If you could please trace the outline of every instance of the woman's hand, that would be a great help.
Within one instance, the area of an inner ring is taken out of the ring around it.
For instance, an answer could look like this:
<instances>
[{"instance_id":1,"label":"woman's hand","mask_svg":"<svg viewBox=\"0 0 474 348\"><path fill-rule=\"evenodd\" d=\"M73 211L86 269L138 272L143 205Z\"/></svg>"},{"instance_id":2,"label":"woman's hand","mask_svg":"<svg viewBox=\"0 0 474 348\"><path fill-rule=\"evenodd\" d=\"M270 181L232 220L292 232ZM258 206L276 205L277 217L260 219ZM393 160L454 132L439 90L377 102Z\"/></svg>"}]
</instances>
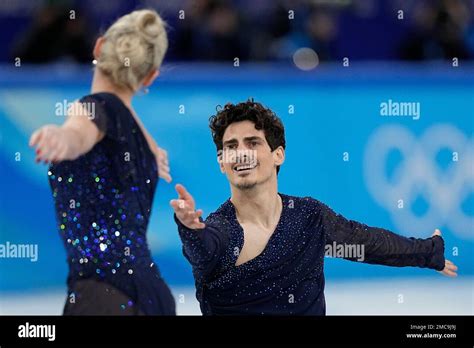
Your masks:
<instances>
[{"instance_id":1,"label":"woman's hand","mask_svg":"<svg viewBox=\"0 0 474 348\"><path fill-rule=\"evenodd\" d=\"M170 170L167 151L158 146L157 147L156 156L158 167L158 173L159 177L164 179L164 180L169 183L173 180L170 174Z\"/></svg>"},{"instance_id":2,"label":"woman's hand","mask_svg":"<svg viewBox=\"0 0 474 348\"><path fill-rule=\"evenodd\" d=\"M36 162L44 161L45 163L52 162L56 163L65 160L74 160L92 149L94 145L104 137L104 133L99 131L97 127L89 118L90 114L83 107L78 101L74 101L75 105L68 110L68 116L65 122L62 126L52 125L45 125L34 132L30 138L29 146L36 147Z\"/></svg>"},{"instance_id":3,"label":"woman's hand","mask_svg":"<svg viewBox=\"0 0 474 348\"><path fill-rule=\"evenodd\" d=\"M59 162L68 159L68 156L70 148L67 132L61 127L54 125L47 125L40 128L33 133L30 138L29 145L32 147L36 147L36 162L44 161L44 163L55 162Z\"/></svg>"}]
</instances>

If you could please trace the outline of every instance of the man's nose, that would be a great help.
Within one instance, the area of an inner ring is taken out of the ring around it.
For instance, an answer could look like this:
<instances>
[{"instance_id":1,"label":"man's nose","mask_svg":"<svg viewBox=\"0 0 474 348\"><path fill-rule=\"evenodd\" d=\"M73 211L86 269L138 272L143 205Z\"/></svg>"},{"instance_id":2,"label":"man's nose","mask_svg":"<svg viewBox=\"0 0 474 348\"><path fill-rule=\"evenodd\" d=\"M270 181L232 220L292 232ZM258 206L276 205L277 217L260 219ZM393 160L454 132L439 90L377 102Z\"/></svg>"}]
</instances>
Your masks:
<instances>
[{"instance_id":1,"label":"man's nose","mask_svg":"<svg viewBox=\"0 0 474 348\"><path fill-rule=\"evenodd\" d=\"M245 146L246 145L239 144L236 150L236 155L238 164L239 163L244 163L247 159L247 150Z\"/></svg>"},{"instance_id":2,"label":"man's nose","mask_svg":"<svg viewBox=\"0 0 474 348\"><path fill-rule=\"evenodd\" d=\"M243 152L248 149L247 145L243 142L241 143L239 143L237 149L237 151L241 153L242 152Z\"/></svg>"}]
</instances>

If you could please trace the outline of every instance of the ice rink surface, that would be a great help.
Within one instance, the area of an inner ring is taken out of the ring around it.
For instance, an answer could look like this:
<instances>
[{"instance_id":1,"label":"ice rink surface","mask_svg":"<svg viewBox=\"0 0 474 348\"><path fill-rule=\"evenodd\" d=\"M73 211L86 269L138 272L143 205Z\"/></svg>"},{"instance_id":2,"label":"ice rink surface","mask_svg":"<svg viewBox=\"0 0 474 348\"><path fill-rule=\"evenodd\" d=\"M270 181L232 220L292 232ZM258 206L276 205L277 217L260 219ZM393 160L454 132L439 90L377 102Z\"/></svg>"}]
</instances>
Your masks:
<instances>
[{"instance_id":1,"label":"ice rink surface","mask_svg":"<svg viewBox=\"0 0 474 348\"><path fill-rule=\"evenodd\" d=\"M335 281L327 282L325 292L328 315L474 315L474 294L473 289L474 277L462 277L451 279L440 277L409 279L380 279L361 282L347 281ZM28 294L0 292L0 315L61 315L65 297L65 289L52 289L48 291L40 291L35 294L29 291ZM176 300L178 315L201 315L200 309L194 293L194 288L188 287L171 287Z\"/></svg>"}]
</instances>

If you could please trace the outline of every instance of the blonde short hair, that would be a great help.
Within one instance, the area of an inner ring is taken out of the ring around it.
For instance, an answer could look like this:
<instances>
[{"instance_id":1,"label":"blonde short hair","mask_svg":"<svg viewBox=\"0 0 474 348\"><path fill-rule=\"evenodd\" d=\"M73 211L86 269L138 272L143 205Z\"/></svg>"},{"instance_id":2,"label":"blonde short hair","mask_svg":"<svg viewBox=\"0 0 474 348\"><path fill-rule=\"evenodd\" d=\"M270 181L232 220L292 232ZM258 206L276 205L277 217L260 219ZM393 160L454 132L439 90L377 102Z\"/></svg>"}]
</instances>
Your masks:
<instances>
[{"instance_id":1,"label":"blonde short hair","mask_svg":"<svg viewBox=\"0 0 474 348\"><path fill-rule=\"evenodd\" d=\"M152 71L160 67L168 47L168 40L164 22L157 12L153 10L137 10L119 18L115 23L111 25L105 33L100 55L97 60L97 67L106 75L110 78L112 82L120 88L127 88L133 91L138 91L141 81Z\"/></svg>"}]
</instances>

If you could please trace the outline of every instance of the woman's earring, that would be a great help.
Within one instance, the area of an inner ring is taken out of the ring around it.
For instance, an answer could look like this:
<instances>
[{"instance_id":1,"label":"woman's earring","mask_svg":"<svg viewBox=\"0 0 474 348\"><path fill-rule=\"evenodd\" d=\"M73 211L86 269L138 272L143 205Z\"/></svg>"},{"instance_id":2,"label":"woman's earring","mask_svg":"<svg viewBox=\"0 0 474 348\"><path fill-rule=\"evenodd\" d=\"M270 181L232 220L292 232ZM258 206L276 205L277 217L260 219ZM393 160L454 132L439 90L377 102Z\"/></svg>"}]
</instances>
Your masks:
<instances>
[{"instance_id":1,"label":"woman's earring","mask_svg":"<svg viewBox=\"0 0 474 348\"><path fill-rule=\"evenodd\" d=\"M97 61L95 58L92 62L93 65L97 65Z\"/></svg>"},{"instance_id":2,"label":"woman's earring","mask_svg":"<svg viewBox=\"0 0 474 348\"><path fill-rule=\"evenodd\" d=\"M149 89L143 85L141 85L135 90L137 94L138 95L145 95L149 93Z\"/></svg>"}]
</instances>

